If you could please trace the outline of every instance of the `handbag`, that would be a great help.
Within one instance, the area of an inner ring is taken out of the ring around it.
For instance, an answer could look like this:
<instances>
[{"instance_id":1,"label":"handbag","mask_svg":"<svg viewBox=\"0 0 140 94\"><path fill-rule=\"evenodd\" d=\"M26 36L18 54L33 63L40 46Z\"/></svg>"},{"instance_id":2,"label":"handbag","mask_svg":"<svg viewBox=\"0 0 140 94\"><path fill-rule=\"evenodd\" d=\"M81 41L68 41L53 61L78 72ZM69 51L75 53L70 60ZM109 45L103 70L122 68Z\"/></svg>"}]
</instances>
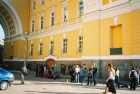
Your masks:
<instances>
[{"instance_id":1,"label":"handbag","mask_svg":"<svg viewBox=\"0 0 140 94\"><path fill-rule=\"evenodd\" d=\"M105 90L102 94L108 94L108 87L106 85Z\"/></svg>"}]
</instances>

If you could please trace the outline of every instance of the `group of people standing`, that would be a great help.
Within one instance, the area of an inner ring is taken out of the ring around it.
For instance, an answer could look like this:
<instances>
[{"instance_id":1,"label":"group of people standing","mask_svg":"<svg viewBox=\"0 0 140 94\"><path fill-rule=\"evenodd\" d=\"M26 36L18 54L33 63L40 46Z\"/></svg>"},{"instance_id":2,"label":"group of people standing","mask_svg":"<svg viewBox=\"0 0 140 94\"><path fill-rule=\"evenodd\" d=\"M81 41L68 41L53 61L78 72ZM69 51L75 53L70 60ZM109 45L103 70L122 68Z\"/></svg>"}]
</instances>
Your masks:
<instances>
[{"instance_id":1,"label":"group of people standing","mask_svg":"<svg viewBox=\"0 0 140 94\"><path fill-rule=\"evenodd\" d=\"M93 82L95 86L96 84L96 80L97 68L94 63L90 68L88 68L84 65L73 65L69 71L71 79L71 82L79 83L84 84L82 83L86 81L87 83L87 85L91 85Z\"/></svg>"},{"instance_id":2,"label":"group of people standing","mask_svg":"<svg viewBox=\"0 0 140 94\"><path fill-rule=\"evenodd\" d=\"M96 80L97 70L98 70L96 66L94 65L96 64L92 64L90 67L86 68L88 67L84 64L82 65L78 64L80 65L76 64L78 65L73 65L70 67L68 69L70 76L71 82L80 83L83 85L83 82L88 84L87 85L89 86L93 84L95 86L97 84ZM116 94L116 87L119 88L120 88L120 72L118 67L115 67L111 64L107 64L106 68L107 72L106 86L108 90L108 92L111 92L111 94ZM132 66L130 71L129 72L129 76L128 74L129 80L130 90L135 90L136 88L139 84L139 77L140 73L138 68L134 66ZM58 69L55 64L52 68L52 71L50 72L46 70L47 71L47 78L56 78L60 71L60 70L58 71L59 67ZM44 67L42 66L38 66L37 68L41 70L36 70L36 75L39 76L43 76ZM46 67L44 68L46 69ZM38 68L39 67L41 68ZM52 75L54 76L51 76Z\"/></svg>"},{"instance_id":3,"label":"group of people standing","mask_svg":"<svg viewBox=\"0 0 140 94\"><path fill-rule=\"evenodd\" d=\"M94 63L90 68L88 68L84 65L75 65L71 68L69 72L71 77L71 82L79 83L83 84L81 83L85 82L88 84L86 85L91 85L93 82L94 86L95 86L97 82L96 81L97 68ZM118 67L115 67L111 64L107 64L106 68L107 72L106 85L108 92L110 92L112 94L116 94L116 87L119 88L120 88L120 72ZM137 86L139 83L139 69L133 66L132 66L128 76L129 76L129 80L130 90L135 90Z\"/></svg>"}]
</instances>

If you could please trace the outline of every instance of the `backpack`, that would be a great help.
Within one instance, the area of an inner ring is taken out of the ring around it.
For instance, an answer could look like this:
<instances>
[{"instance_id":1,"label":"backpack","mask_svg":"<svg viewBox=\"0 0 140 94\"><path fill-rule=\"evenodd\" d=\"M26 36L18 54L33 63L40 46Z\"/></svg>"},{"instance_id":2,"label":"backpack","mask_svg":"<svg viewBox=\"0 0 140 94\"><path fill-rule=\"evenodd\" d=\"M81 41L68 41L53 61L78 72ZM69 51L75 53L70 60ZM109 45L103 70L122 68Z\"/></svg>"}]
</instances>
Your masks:
<instances>
[{"instance_id":1,"label":"backpack","mask_svg":"<svg viewBox=\"0 0 140 94\"><path fill-rule=\"evenodd\" d=\"M136 78L136 74L134 73L137 71L133 70L132 70L130 74L131 79L132 78Z\"/></svg>"}]
</instances>

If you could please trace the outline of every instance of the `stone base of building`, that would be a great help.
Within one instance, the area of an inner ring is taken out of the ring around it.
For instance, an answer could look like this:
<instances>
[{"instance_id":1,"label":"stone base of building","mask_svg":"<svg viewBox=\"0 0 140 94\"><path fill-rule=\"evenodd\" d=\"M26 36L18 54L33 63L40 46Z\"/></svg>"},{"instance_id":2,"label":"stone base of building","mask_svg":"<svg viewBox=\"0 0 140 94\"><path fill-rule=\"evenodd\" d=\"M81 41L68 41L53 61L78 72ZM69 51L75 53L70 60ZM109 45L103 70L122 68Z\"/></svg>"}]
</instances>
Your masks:
<instances>
[{"instance_id":1,"label":"stone base of building","mask_svg":"<svg viewBox=\"0 0 140 94\"><path fill-rule=\"evenodd\" d=\"M120 80L124 81L128 81L128 76L130 69L131 71L131 66L134 65L138 67L139 69L140 67L140 60L101 60L95 61L89 60L87 61L56 61L55 64L58 65L62 73L63 71L63 74L68 75L69 73L69 71L68 70L70 65L78 64L83 65L83 64L88 68L90 68L93 63L97 65L96 66L98 69L97 75L97 79L102 79L104 82L107 76L106 65L109 63L111 63L115 66L113 67L118 67L120 71ZM22 70L23 65L24 67L24 62L26 65L26 66L28 69L36 72L37 68L37 66L41 66L44 65L42 66L46 65L46 62L44 61L33 61L27 62L25 63L24 61L6 61L8 62L4 62L4 66L13 70Z\"/></svg>"}]
</instances>

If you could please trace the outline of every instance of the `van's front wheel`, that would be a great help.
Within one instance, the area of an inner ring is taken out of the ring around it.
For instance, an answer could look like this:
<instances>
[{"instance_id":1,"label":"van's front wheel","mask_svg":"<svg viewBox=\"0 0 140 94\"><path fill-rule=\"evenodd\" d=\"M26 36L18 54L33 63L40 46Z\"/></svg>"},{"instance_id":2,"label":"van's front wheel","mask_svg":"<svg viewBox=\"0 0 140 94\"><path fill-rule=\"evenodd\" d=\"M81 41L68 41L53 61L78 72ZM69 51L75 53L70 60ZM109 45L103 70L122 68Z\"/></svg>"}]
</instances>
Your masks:
<instances>
[{"instance_id":1,"label":"van's front wheel","mask_svg":"<svg viewBox=\"0 0 140 94\"><path fill-rule=\"evenodd\" d=\"M0 84L0 90L5 90L9 87L9 83L6 81L2 81Z\"/></svg>"}]
</instances>

